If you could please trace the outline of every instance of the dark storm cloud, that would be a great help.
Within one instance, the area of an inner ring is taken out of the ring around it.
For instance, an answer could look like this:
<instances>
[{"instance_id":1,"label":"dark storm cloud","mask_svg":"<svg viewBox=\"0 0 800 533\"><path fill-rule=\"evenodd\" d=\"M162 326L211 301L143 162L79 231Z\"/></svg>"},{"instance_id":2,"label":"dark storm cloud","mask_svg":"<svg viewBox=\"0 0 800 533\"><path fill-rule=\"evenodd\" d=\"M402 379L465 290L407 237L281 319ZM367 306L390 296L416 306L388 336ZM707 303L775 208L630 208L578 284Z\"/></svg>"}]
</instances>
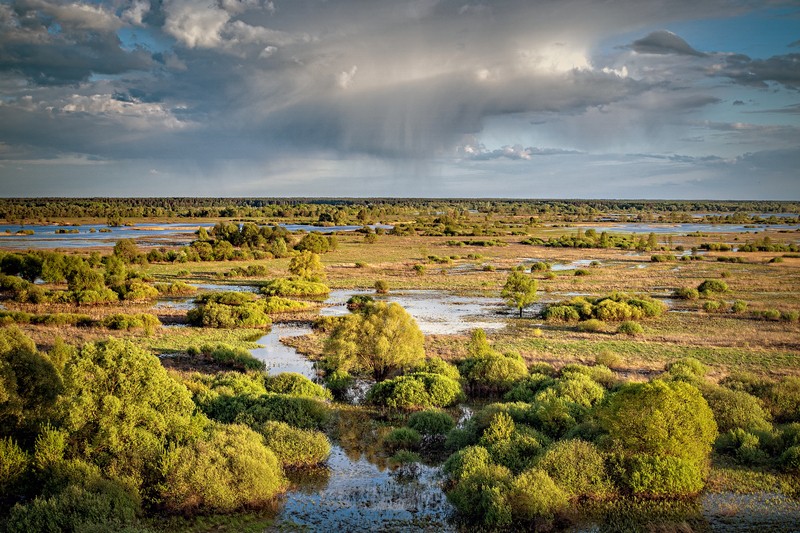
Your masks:
<instances>
[{"instance_id":1,"label":"dark storm cloud","mask_svg":"<svg viewBox=\"0 0 800 533\"><path fill-rule=\"evenodd\" d=\"M718 75L728 77L741 84L759 87L768 87L767 82L776 82L792 89L800 89L800 54L794 53L785 55L771 57L767 59L753 59L744 55L732 55L724 59L724 67L718 71Z\"/></svg>"},{"instance_id":2,"label":"dark storm cloud","mask_svg":"<svg viewBox=\"0 0 800 533\"><path fill-rule=\"evenodd\" d=\"M702 57L706 55L696 50L692 47L683 39L677 35L667 30L660 30L651 33L645 37L637 40L632 43L631 47L635 52L645 54L675 54Z\"/></svg>"},{"instance_id":3,"label":"dark storm cloud","mask_svg":"<svg viewBox=\"0 0 800 533\"><path fill-rule=\"evenodd\" d=\"M115 32L122 26L122 22L112 13L100 7L75 4L61 4L30 0L17 2L12 5L0 5L0 69L20 73L36 84L60 84L86 81L92 73L111 75L119 74L132 70L144 70L153 65L149 54L143 50L122 50L120 41Z\"/></svg>"},{"instance_id":4,"label":"dark storm cloud","mask_svg":"<svg viewBox=\"0 0 800 533\"><path fill-rule=\"evenodd\" d=\"M676 34L653 30L677 21L734 16L762 6L763 2L716 0L531 1L405 0L346 1L296 0L110 0L103 2L16 0L0 4L0 159L10 162L0 169L0 178L9 175L12 162L59 162L110 169L122 161L148 161L135 168L169 168L175 184L181 172L222 173L236 190L246 191L267 173L288 188L304 179L305 169L332 192L351 165L386 175L394 164L404 176L426 173L429 161L519 168L529 160L546 163L554 173L557 164L602 164L588 152L682 152L681 139L734 135L743 143L761 143L755 130L720 130L701 122L704 112L731 98L717 89L717 76L751 88L775 81L782 87L798 87L793 55L757 60L725 52L701 53ZM616 38L630 40L625 34L639 37L626 47L598 56L599 44ZM663 164L701 165L703 154L691 154L692 160L663 160ZM404 186L403 179L380 184L390 195ZM464 152L464 135L476 137L473 154ZM492 141L486 140L488 123L496 125ZM525 126L503 130L511 121Z\"/></svg>"}]
</instances>

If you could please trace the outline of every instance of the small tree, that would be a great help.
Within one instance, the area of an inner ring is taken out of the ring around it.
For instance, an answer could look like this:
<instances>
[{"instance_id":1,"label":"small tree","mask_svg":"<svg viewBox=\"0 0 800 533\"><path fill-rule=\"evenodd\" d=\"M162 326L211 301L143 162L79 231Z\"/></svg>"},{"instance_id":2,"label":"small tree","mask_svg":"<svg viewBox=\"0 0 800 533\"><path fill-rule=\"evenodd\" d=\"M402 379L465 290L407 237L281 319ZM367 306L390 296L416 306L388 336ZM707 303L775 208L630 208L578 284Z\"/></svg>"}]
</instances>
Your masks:
<instances>
[{"instance_id":1,"label":"small tree","mask_svg":"<svg viewBox=\"0 0 800 533\"><path fill-rule=\"evenodd\" d=\"M527 275L522 270L516 269L510 273L502 290L501 297L505 299L507 304L511 307L516 307L519 312L519 316L522 317L523 309L532 303L536 300L537 284L537 280Z\"/></svg>"},{"instance_id":2,"label":"small tree","mask_svg":"<svg viewBox=\"0 0 800 533\"><path fill-rule=\"evenodd\" d=\"M302 279L312 281L320 281L325 278L323 265L318 254L306 250L292 258L289 265L289 271L294 275Z\"/></svg>"},{"instance_id":3,"label":"small tree","mask_svg":"<svg viewBox=\"0 0 800 533\"><path fill-rule=\"evenodd\" d=\"M331 363L341 370L357 369L371 372L377 381L382 381L394 372L416 366L423 362L425 357L424 338L415 320L397 303L376 303L362 312L352 314L342 318L335 326L325 346L325 351Z\"/></svg>"}]
</instances>

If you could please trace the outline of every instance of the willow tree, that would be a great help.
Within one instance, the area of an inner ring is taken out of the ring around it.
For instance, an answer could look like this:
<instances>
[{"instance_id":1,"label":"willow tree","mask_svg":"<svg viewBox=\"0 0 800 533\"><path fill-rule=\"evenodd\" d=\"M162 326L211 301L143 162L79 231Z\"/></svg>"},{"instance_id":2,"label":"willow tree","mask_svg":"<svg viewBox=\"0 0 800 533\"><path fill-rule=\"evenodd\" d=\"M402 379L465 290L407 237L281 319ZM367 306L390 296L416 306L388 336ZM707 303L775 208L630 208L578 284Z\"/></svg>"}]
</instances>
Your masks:
<instances>
[{"instance_id":1,"label":"willow tree","mask_svg":"<svg viewBox=\"0 0 800 533\"><path fill-rule=\"evenodd\" d=\"M368 306L361 312L353 313L340 319L333 329L325 347L329 363L341 370L371 372L376 381L382 381L394 373L414 367L424 362L425 357L424 344L424 337L415 320L397 303L377 303Z\"/></svg>"},{"instance_id":2,"label":"willow tree","mask_svg":"<svg viewBox=\"0 0 800 533\"><path fill-rule=\"evenodd\" d=\"M518 308L520 318L522 317L523 309L533 303L537 297L537 282L535 278L527 275L521 268L517 268L510 273L501 292L501 297L505 299L508 306Z\"/></svg>"}]
</instances>

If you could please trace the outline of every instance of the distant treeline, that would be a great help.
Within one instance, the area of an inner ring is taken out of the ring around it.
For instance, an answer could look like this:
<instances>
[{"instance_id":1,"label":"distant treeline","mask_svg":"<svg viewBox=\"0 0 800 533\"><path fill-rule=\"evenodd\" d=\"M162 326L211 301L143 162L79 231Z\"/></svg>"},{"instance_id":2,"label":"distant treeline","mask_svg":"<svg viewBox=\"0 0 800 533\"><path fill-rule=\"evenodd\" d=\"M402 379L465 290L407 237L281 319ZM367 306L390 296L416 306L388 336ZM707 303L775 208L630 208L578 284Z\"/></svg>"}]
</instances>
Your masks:
<instances>
[{"instance_id":1,"label":"distant treeline","mask_svg":"<svg viewBox=\"0 0 800 533\"><path fill-rule=\"evenodd\" d=\"M770 215L800 213L800 203L779 201L575 200L463 199L317 198L184 198L0 198L0 217L10 222L32 222L52 218L105 218L114 226L126 218L248 218L257 217L303 219L331 224L366 223L400 217L405 218L487 216L495 215L533 218L537 221L565 221L569 222L610 220L678 223L698 221L697 215L708 221L720 223L775 222L787 220L784 216L771 219ZM787 221L797 221L795 216Z\"/></svg>"}]
</instances>

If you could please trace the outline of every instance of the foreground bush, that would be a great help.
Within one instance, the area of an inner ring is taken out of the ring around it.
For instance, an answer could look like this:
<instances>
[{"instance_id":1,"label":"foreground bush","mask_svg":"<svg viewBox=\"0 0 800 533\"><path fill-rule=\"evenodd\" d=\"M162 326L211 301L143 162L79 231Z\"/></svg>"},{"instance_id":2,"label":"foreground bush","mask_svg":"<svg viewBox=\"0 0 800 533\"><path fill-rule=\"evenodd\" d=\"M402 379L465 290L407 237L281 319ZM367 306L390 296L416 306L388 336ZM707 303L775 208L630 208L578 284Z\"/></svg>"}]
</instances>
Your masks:
<instances>
[{"instance_id":1,"label":"foreground bush","mask_svg":"<svg viewBox=\"0 0 800 533\"><path fill-rule=\"evenodd\" d=\"M265 388L268 392L280 393L295 396L301 396L325 399L331 399L331 392L327 389L313 382L306 377L298 373L285 372L274 376L265 376L264 380Z\"/></svg>"},{"instance_id":2,"label":"foreground bush","mask_svg":"<svg viewBox=\"0 0 800 533\"><path fill-rule=\"evenodd\" d=\"M668 456L635 456L627 463L626 482L633 495L651 498L662 498L666 497L675 498L695 495L701 491L704 485L704 470L697 464L684 458Z\"/></svg>"},{"instance_id":3,"label":"foreground bush","mask_svg":"<svg viewBox=\"0 0 800 533\"><path fill-rule=\"evenodd\" d=\"M546 472L538 468L533 468L524 472L512 481L508 499L514 518L530 521L540 517L545 518L551 518L557 513L566 509L569 502L567 493L562 490Z\"/></svg>"},{"instance_id":4,"label":"foreground bush","mask_svg":"<svg viewBox=\"0 0 800 533\"><path fill-rule=\"evenodd\" d=\"M604 459L594 444L584 441L570 439L557 442L548 448L536 464L536 468L546 472L559 488L570 497L585 496L596 498L603 498L613 489L606 473Z\"/></svg>"},{"instance_id":5,"label":"foreground bush","mask_svg":"<svg viewBox=\"0 0 800 533\"><path fill-rule=\"evenodd\" d=\"M307 467L317 465L325 461L330 454L330 443L325 435L319 431L295 428L283 422L267 421L257 429L263 435L265 443L275 454L282 465L287 468Z\"/></svg>"},{"instance_id":6,"label":"foreground bush","mask_svg":"<svg viewBox=\"0 0 800 533\"><path fill-rule=\"evenodd\" d=\"M224 343L218 343L215 345L206 344L197 349L189 348L189 355L200 355L200 354L218 364L241 371L263 371L266 367L265 363L257 359L246 349L232 346Z\"/></svg>"},{"instance_id":7,"label":"foreground bush","mask_svg":"<svg viewBox=\"0 0 800 533\"><path fill-rule=\"evenodd\" d=\"M410 416L407 424L409 428L413 429L422 434L429 435L435 435L439 434L443 435L450 431L455 425L453 418L445 412L436 410L428 410L414 413Z\"/></svg>"},{"instance_id":8,"label":"foreground bush","mask_svg":"<svg viewBox=\"0 0 800 533\"><path fill-rule=\"evenodd\" d=\"M460 401L463 397L460 384L454 380L437 374L415 373L388 380L375 384L369 391L366 398L367 402L374 404L392 408L408 409L419 408L444 407L453 405Z\"/></svg>"},{"instance_id":9,"label":"foreground bush","mask_svg":"<svg viewBox=\"0 0 800 533\"><path fill-rule=\"evenodd\" d=\"M208 438L173 449L164 454L161 467L165 480L160 496L166 509L171 512L190 514L201 512L231 512L239 509L264 507L288 486L280 464L274 453L264 445L260 435L244 426L219 424L212 427Z\"/></svg>"},{"instance_id":10,"label":"foreground bush","mask_svg":"<svg viewBox=\"0 0 800 533\"><path fill-rule=\"evenodd\" d=\"M137 515L140 510L139 500L118 483L100 478L99 473L94 472L90 478L67 486L62 490L51 496L40 496L24 505L18 504L11 509L5 531L12 533L47 532L120 531L135 531L145 533L149 530L138 524Z\"/></svg>"}]
</instances>

